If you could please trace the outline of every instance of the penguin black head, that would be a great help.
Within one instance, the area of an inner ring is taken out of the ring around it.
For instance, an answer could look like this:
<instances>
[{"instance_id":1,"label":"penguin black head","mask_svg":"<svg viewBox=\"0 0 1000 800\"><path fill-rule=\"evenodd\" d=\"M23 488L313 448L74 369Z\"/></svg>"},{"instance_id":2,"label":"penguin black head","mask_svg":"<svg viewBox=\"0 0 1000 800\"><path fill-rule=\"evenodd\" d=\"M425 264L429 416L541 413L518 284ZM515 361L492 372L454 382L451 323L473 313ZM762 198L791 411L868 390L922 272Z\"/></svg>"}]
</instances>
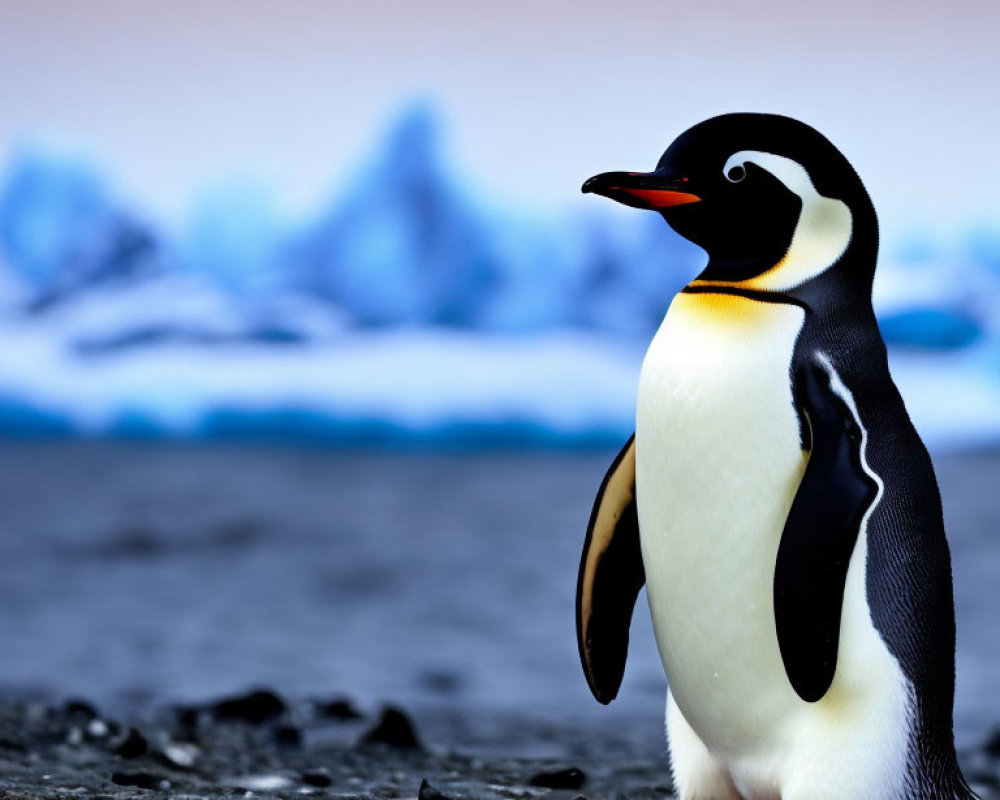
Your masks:
<instances>
[{"instance_id":1,"label":"penguin black head","mask_svg":"<svg viewBox=\"0 0 1000 800\"><path fill-rule=\"evenodd\" d=\"M755 289L780 291L794 288L829 271L839 273L838 278L870 294L877 247L877 224L872 204L859 178L847 160L824 136L805 124L784 116L741 113L715 117L690 128L670 145L652 173L614 172L597 175L586 181L581 190L600 194L633 207L657 210L677 232L708 252L709 263L696 282L730 283ZM843 258L850 248L854 258Z\"/></svg>"}]
</instances>

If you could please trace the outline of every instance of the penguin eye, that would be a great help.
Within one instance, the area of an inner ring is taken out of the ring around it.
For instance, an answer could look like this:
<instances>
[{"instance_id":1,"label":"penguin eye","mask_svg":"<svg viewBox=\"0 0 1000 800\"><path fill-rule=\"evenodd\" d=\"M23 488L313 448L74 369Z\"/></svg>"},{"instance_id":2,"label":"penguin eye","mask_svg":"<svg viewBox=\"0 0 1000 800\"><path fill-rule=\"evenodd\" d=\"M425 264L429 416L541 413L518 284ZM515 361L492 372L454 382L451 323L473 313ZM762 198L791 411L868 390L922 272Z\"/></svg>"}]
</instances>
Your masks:
<instances>
[{"instance_id":1,"label":"penguin eye","mask_svg":"<svg viewBox=\"0 0 1000 800\"><path fill-rule=\"evenodd\" d=\"M745 178L747 173L745 168L742 164L738 164L731 167L726 174L726 178L732 183L739 183Z\"/></svg>"}]
</instances>

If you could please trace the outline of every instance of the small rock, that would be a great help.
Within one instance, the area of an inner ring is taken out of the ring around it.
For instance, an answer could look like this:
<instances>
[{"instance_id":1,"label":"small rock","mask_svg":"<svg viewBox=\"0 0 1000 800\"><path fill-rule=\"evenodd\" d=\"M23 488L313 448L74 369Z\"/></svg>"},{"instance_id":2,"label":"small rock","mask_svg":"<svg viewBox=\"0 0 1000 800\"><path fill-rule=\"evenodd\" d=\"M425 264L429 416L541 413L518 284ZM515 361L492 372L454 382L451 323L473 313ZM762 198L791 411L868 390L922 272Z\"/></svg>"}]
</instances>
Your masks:
<instances>
[{"instance_id":1,"label":"small rock","mask_svg":"<svg viewBox=\"0 0 1000 800\"><path fill-rule=\"evenodd\" d=\"M335 699L330 701L316 703L315 708L317 715L328 719L349 720L358 719L363 716L353 705L348 699Z\"/></svg>"},{"instance_id":2,"label":"small rock","mask_svg":"<svg viewBox=\"0 0 1000 800\"><path fill-rule=\"evenodd\" d=\"M286 777L276 774L264 775L250 775L232 779L224 782L227 785L240 789L248 791L275 791L287 788L293 783Z\"/></svg>"},{"instance_id":3,"label":"small rock","mask_svg":"<svg viewBox=\"0 0 1000 800\"><path fill-rule=\"evenodd\" d=\"M329 787L332 783L332 779L328 772L324 769L317 769L301 773L301 780L308 785L319 788L324 788Z\"/></svg>"},{"instance_id":4,"label":"small rock","mask_svg":"<svg viewBox=\"0 0 1000 800\"><path fill-rule=\"evenodd\" d=\"M102 739L107 737L110 733L110 729L108 725L104 720L97 718L92 718L87 724L86 731L87 735L94 739Z\"/></svg>"},{"instance_id":5,"label":"small rock","mask_svg":"<svg viewBox=\"0 0 1000 800\"><path fill-rule=\"evenodd\" d=\"M68 730L66 737L66 743L71 746L78 746L82 744L84 739L83 732L80 728L73 726Z\"/></svg>"},{"instance_id":6,"label":"small rock","mask_svg":"<svg viewBox=\"0 0 1000 800\"><path fill-rule=\"evenodd\" d=\"M149 752L149 746L147 740L137 729L132 727L123 742L114 749L115 754L126 759L132 759L144 756Z\"/></svg>"},{"instance_id":7,"label":"small rock","mask_svg":"<svg viewBox=\"0 0 1000 800\"><path fill-rule=\"evenodd\" d=\"M374 727L364 734L361 740L361 744L382 744L403 749L420 749L421 745L417 737L412 723L402 710L392 706L385 706L382 711L381 715Z\"/></svg>"},{"instance_id":8,"label":"small rock","mask_svg":"<svg viewBox=\"0 0 1000 800\"><path fill-rule=\"evenodd\" d=\"M4 736L0 736L0 750L6 750L19 753L28 753L29 751L27 746L22 742L12 738Z\"/></svg>"},{"instance_id":9,"label":"small rock","mask_svg":"<svg viewBox=\"0 0 1000 800\"><path fill-rule=\"evenodd\" d=\"M169 742L162 747L160 755L165 762L170 766L181 769L192 769L201 753L197 746L187 743Z\"/></svg>"},{"instance_id":10,"label":"small rock","mask_svg":"<svg viewBox=\"0 0 1000 800\"><path fill-rule=\"evenodd\" d=\"M191 705L179 705L174 707L174 716L178 725L185 728L192 728L197 726L201 718L203 711L202 707Z\"/></svg>"},{"instance_id":11,"label":"small rock","mask_svg":"<svg viewBox=\"0 0 1000 800\"><path fill-rule=\"evenodd\" d=\"M73 717L80 718L84 720L91 720L97 717L98 713L95 707L91 704L83 700L74 698L66 701L61 710L63 716L73 718Z\"/></svg>"},{"instance_id":12,"label":"small rock","mask_svg":"<svg viewBox=\"0 0 1000 800\"><path fill-rule=\"evenodd\" d=\"M222 720L241 720L254 724L260 724L280 716L286 711L286 704L277 694L269 690L255 690L245 695L226 698L217 702L213 707L213 712L216 718Z\"/></svg>"},{"instance_id":13,"label":"small rock","mask_svg":"<svg viewBox=\"0 0 1000 800\"><path fill-rule=\"evenodd\" d=\"M443 794L437 789L429 784L427 780L423 779L419 787L418 800L451 800L453 799Z\"/></svg>"},{"instance_id":14,"label":"small rock","mask_svg":"<svg viewBox=\"0 0 1000 800\"><path fill-rule=\"evenodd\" d=\"M282 725L275 730L274 735L274 739L276 744L281 747L297 748L301 746L302 742L302 736L301 732L297 727L290 725Z\"/></svg>"},{"instance_id":15,"label":"small rock","mask_svg":"<svg viewBox=\"0 0 1000 800\"><path fill-rule=\"evenodd\" d=\"M556 770L539 772L531 777L529 781L530 785L538 787L554 789L580 789L585 782L586 776L582 771L574 767Z\"/></svg>"},{"instance_id":16,"label":"small rock","mask_svg":"<svg viewBox=\"0 0 1000 800\"><path fill-rule=\"evenodd\" d=\"M190 741L198 741L199 733L203 720L208 712L205 708L185 705L174 707L174 713L176 724L173 731L174 738Z\"/></svg>"},{"instance_id":17,"label":"small rock","mask_svg":"<svg viewBox=\"0 0 1000 800\"><path fill-rule=\"evenodd\" d=\"M144 772L136 772L132 773L120 772L114 772L111 777L111 781L116 784L122 786L129 786L152 790L165 790L171 787L170 781L163 777L152 773Z\"/></svg>"}]
</instances>

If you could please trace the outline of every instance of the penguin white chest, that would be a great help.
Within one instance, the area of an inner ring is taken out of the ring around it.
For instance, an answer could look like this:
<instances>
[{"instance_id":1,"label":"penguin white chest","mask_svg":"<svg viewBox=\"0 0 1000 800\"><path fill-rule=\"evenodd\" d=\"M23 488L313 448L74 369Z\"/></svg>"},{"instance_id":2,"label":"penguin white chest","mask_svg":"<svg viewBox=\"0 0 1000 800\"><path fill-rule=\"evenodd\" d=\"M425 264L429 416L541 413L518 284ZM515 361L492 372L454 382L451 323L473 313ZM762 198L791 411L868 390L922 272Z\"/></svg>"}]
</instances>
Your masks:
<instances>
[{"instance_id":1,"label":"penguin white chest","mask_svg":"<svg viewBox=\"0 0 1000 800\"><path fill-rule=\"evenodd\" d=\"M671 691L686 719L710 746L733 751L764 743L770 733L777 736L786 711L801 704L786 678L778 647L773 610L774 565L783 527L806 465L791 389L790 369L796 340L804 321L804 310L794 305L763 302L727 294L683 293L676 296L645 358L640 379L636 432L636 494L647 589L656 635Z\"/></svg>"}]
</instances>

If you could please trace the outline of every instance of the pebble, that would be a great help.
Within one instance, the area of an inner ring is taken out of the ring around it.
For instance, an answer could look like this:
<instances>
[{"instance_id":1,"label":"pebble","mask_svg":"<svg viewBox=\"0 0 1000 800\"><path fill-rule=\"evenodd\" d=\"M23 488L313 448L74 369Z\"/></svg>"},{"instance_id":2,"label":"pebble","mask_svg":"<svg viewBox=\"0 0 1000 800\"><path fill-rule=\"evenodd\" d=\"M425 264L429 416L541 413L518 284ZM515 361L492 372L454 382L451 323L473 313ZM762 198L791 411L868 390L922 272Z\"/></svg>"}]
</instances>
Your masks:
<instances>
[{"instance_id":1,"label":"pebble","mask_svg":"<svg viewBox=\"0 0 1000 800\"><path fill-rule=\"evenodd\" d=\"M418 800L451 800L453 799L443 794L437 789L429 784L427 780L423 779L419 787Z\"/></svg>"},{"instance_id":2,"label":"pebble","mask_svg":"<svg viewBox=\"0 0 1000 800\"><path fill-rule=\"evenodd\" d=\"M187 743L169 742L161 748L161 755L166 762L171 766L182 769L189 769L193 768L200 754L200 750L197 746Z\"/></svg>"},{"instance_id":3,"label":"pebble","mask_svg":"<svg viewBox=\"0 0 1000 800\"><path fill-rule=\"evenodd\" d=\"M359 719L363 716L353 705L348 699L335 699L330 701L320 701L315 703L314 707L317 715L328 719L347 720Z\"/></svg>"},{"instance_id":4,"label":"pebble","mask_svg":"<svg viewBox=\"0 0 1000 800\"><path fill-rule=\"evenodd\" d=\"M149 746L147 740L136 728L132 727L129 732L124 741L114 749L115 754L126 759L132 759L144 756L149 752Z\"/></svg>"},{"instance_id":5,"label":"pebble","mask_svg":"<svg viewBox=\"0 0 1000 800\"><path fill-rule=\"evenodd\" d=\"M229 785L249 791L274 791L288 788L292 784L291 780L286 777L275 774L265 775L254 775L244 776L226 781Z\"/></svg>"},{"instance_id":6,"label":"pebble","mask_svg":"<svg viewBox=\"0 0 1000 800\"><path fill-rule=\"evenodd\" d=\"M6 736L0 736L0 750L6 750L19 753L28 753L29 751L28 747L22 742Z\"/></svg>"},{"instance_id":7,"label":"pebble","mask_svg":"<svg viewBox=\"0 0 1000 800\"><path fill-rule=\"evenodd\" d=\"M325 788L331 786L332 779L329 773L324 769L317 769L304 772L300 775L302 782L311 786L319 788Z\"/></svg>"},{"instance_id":8,"label":"pebble","mask_svg":"<svg viewBox=\"0 0 1000 800\"><path fill-rule=\"evenodd\" d=\"M302 746L302 733L297 727L290 725L281 725L274 732L274 739L276 744L280 747L297 748Z\"/></svg>"},{"instance_id":9,"label":"pebble","mask_svg":"<svg viewBox=\"0 0 1000 800\"><path fill-rule=\"evenodd\" d=\"M61 710L63 716L68 717L81 717L86 720L91 720L99 716L95 707L91 704L81 699L74 698L66 701Z\"/></svg>"},{"instance_id":10,"label":"pebble","mask_svg":"<svg viewBox=\"0 0 1000 800\"><path fill-rule=\"evenodd\" d=\"M202 718L203 710L196 706L176 706L174 712L178 726L188 734L195 732Z\"/></svg>"},{"instance_id":11,"label":"pebble","mask_svg":"<svg viewBox=\"0 0 1000 800\"><path fill-rule=\"evenodd\" d=\"M143 772L114 772L111 777L111 781L117 785L126 786L132 786L145 789L154 790L165 790L171 787L170 781L163 777L153 773Z\"/></svg>"},{"instance_id":12,"label":"pebble","mask_svg":"<svg viewBox=\"0 0 1000 800\"><path fill-rule=\"evenodd\" d=\"M420 749L421 746L412 723L403 711L396 707L386 706L382 711L380 718L372 728L364 734L361 740L360 744L382 744L403 749Z\"/></svg>"},{"instance_id":13,"label":"pebble","mask_svg":"<svg viewBox=\"0 0 1000 800\"><path fill-rule=\"evenodd\" d=\"M89 737L96 739L102 739L108 736L110 732L110 728L106 722L99 718L92 718L87 724L86 732Z\"/></svg>"},{"instance_id":14,"label":"pebble","mask_svg":"<svg viewBox=\"0 0 1000 800\"><path fill-rule=\"evenodd\" d=\"M586 776L580 769L572 767L562 769L540 772L532 776L529 781L530 785L544 788L557 789L579 789L586 782Z\"/></svg>"},{"instance_id":15,"label":"pebble","mask_svg":"<svg viewBox=\"0 0 1000 800\"><path fill-rule=\"evenodd\" d=\"M286 711L286 704L277 694L269 690L263 689L252 691L244 695L225 698L215 703L213 707L213 712L216 719L229 720L241 720L254 724L260 724L280 716Z\"/></svg>"}]
</instances>

